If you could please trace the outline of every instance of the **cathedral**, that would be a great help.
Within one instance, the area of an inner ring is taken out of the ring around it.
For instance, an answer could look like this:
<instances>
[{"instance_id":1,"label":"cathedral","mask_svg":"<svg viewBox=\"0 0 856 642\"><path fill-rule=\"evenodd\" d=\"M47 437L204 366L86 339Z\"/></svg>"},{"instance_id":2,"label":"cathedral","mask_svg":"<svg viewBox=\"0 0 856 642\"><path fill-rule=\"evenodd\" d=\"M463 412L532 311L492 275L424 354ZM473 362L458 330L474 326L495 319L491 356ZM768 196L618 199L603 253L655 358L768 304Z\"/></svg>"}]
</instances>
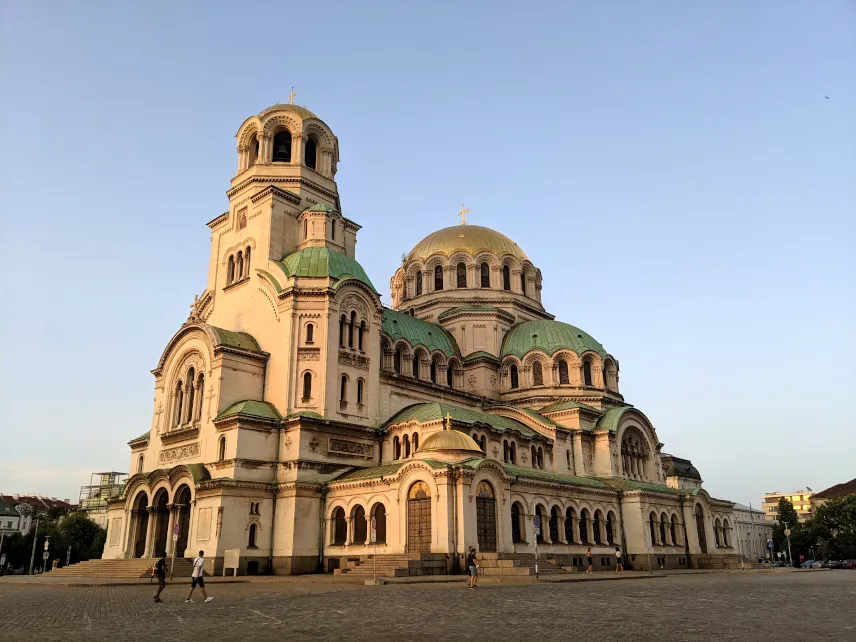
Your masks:
<instances>
[{"instance_id":1,"label":"cathedral","mask_svg":"<svg viewBox=\"0 0 856 642\"><path fill-rule=\"evenodd\" d=\"M632 568L721 568L735 565L734 503L710 497L691 461L667 454L650 419L620 394L618 358L584 330L557 320L542 306L542 274L523 249L500 231L468 223L462 206L460 224L438 230L415 244L390 280L392 307L387 307L355 255L359 224L344 215L336 180L339 146L333 131L309 109L290 103L275 105L246 120L237 130L237 170L228 190L229 209L209 222L211 247L206 286L195 299L189 316L167 343L154 369L154 406L150 430L129 442L131 474L120 496L110 501L105 559L191 556L203 549L218 573L238 552L238 573L356 572L369 558L393 575L458 572L466 549L476 547L485 573L528 573L536 552L544 567L577 568L590 547L597 571L613 568L616 545Z\"/></svg>"}]
</instances>

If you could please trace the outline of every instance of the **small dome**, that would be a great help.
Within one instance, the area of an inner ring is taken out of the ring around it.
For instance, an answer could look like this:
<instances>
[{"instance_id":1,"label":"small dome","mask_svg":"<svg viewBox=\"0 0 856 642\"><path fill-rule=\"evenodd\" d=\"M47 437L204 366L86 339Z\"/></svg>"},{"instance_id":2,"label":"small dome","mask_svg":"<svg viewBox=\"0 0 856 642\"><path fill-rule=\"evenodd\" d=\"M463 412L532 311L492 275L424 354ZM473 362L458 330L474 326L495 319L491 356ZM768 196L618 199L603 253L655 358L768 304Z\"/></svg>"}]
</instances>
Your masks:
<instances>
[{"instance_id":1,"label":"small dome","mask_svg":"<svg viewBox=\"0 0 856 642\"><path fill-rule=\"evenodd\" d=\"M474 255L484 251L492 253L500 257L507 255L511 255L522 261L527 261L528 257L516 243L506 236L490 228L476 225L459 225L439 230L430 234L417 244L408 255L407 260L426 259L435 254L442 254L448 257L456 251L462 250Z\"/></svg>"},{"instance_id":2,"label":"small dome","mask_svg":"<svg viewBox=\"0 0 856 642\"><path fill-rule=\"evenodd\" d=\"M469 436L457 430L443 430L429 435L422 443L416 452L421 453L444 451L457 451L470 452L476 455L483 455L484 453L475 441Z\"/></svg>"},{"instance_id":3,"label":"small dome","mask_svg":"<svg viewBox=\"0 0 856 642\"><path fill-rule=\"evenodd\" d=\"M305 107L296 104L286 103L278 103L258 113L258 117L262 118L267 114L274 111L280 111L282 110L294 112L303 119L313 118L318 119L317 115Z\"/></svg>"},{"instance_id":4,"label":"small dome","mask_svg":"<svg viewBox=\"0 0 856 642\"><path fill-rule=\"evenodd\" d=\"M568 349L578 354L588 351L593 351L603 356L607 354L602 345L587 333L572 325L552 320L541 320L525 322L514 327L505 335L501 350L501 358L511 354L521 358L531 350L541 350L551 355L561 349Z\"/></svg>"}]
</instances>

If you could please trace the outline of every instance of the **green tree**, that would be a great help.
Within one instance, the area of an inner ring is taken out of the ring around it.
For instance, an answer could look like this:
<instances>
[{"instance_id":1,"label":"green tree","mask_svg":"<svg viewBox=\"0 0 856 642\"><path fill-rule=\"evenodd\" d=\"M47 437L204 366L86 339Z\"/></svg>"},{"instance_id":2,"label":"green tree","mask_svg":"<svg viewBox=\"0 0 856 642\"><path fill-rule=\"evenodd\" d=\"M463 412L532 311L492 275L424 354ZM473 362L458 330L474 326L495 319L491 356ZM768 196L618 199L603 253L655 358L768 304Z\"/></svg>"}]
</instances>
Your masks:
<instances>
[{"instance_id":1,"label":"green tree","mask_svg":"<svg viewBox=\"0 0 856 642\"><path fill-rule=\"evenodd\" d=\"M788 549L787 538L784 532L786 528L790 528L792 532L791 537L791 552L798 561L798 554L793 549L793 540L795 532L801 528L797 513L790 501L785 498L780 498L778 506L778 521L773 529L772 536L775 546L775 550L782 552L787 553Z\"/></svg>"},{"instance_id":2,"label":"green tree","mask_svg":"<svg viewBox=\"0 0 856 642\"><path fill-rule=\"evenodd\" d=\"M811 521L814 537L817 545L825 557L832 559L847 559L856 558L856 494L852 494L846 497L831 500L818 508Z\"/></svg>"},{"instance_id":3,"label":"green tree","mask_svg":"<svg viewBox=\"0 0 856 642\"><path fill-rule=\"evenodd\" d=\"M97 550L100 536L103 530L93 522L82 511L66 516L59 525L59 533L63 548L61 558L64 562L67 548L71 545L71 559L73 563L100 556L102 550ZM101 549L103 549L103 540L101 540Z\"/></svg>"}]
</instances>

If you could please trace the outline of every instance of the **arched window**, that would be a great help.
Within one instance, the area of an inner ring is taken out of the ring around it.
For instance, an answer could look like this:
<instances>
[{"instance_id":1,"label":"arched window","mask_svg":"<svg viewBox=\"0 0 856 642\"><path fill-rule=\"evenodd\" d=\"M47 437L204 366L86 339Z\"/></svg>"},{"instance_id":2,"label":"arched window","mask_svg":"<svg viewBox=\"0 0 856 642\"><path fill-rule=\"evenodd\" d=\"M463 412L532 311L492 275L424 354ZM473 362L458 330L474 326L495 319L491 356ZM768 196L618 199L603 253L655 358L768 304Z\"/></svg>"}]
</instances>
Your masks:
<instances>
[{"instance_id":1,"label":"arched window","mask_svg":"<svg viewBox=\"0 0 856 642\"><path fill-rule=\"evenodd\" d=\"M358 379L357 384L357 396L356 401L358 405L363 405L364 379Z\"/></svg>"},{"instance_id":2,"label":"arched window","mask_svg":"<svg viewBox=\"0 0 856 642\"><path fill-rule=\"evenodd\" d=\"M231 285L235 279L235 263L234 258L231 254L228 259L227 278L227 285Z\"/></svg>"},{"instance_id":3,"label":"arched window","mask_svg":"<svg viewBox=\"0 0 856 642\"><path fill-rule=\"evenodd\" d=\"M520 506L516 501L512 506L511 510L512 530L512 540L514 544L522 541L521 516L521 511Z\"/></svg>"},{"instance_id":4,"label":"arched window","mask_svg":"<svg viewBox=\"0 0 856 642\"><path fill-rule=\"evenodd\" d=\"M236 275L238 280L242 279L244 275L244 265L243 252L239 250L237 254L236 267Z\"/></svg>"},{"instance_id":5,"label":"arched window","mask_svg":"<svg viewBox=\"0 0 856 642\"><path fill-rule=\"evenodd\" d=\"M248 548L257 548L256 541L257 528L256 524L251 524L249 530L248 544Z\"/></svg>"},{"instance_id":6,"label":"arched window","mask_svg":"<svg viewBox=\"0 0 856 642\"><path fill-rule=\"evenodd\" d=\"M142 473L144 468L144 456L140 455L138 459L138 464L137 471L138 473Z\"/></svg>"},{"instance_id":7,"label":"arched window","mask_svg":"<svg viewBox=\"0 0 856 642\"><path fill-rule=\"evenodd\" d=\"M226 436L221 436L219 440L218 455L218 461L225 461L226 440Z\"/></svg>"},{"instance_id":8,"label":"arched window","mask_svg":"<svg viewBox=\"0 0 856 642\"><path fill-rule=\"evenodd\" d=\"M466 265L462 262L458 262L456 269L456 276L457 284L456 284L458 288L467 288L467 284Z\"/></svg>"},{"instance_id":9,"label":"arched window","mask_svg":"<svg viewBox=\"0 0 856 642\"><path fill-rule=\"evenodd\" d=\"M530 449L530 454L532 467L535 468L537 467L537 453L536 449L534 445L532 445Z\"/></svg>"},{"instance_id":10,"label":"arched window","mask_svg":"<svg viewBox=\"0 0 856 642\"><path fill-rule=\"evenodd\" d=\"M432 360L430 366L430 379L432 383L437 384L437 365L436 360Z\"/></svg>"},{"instance_id":11,"label":"arched window","mask_svg":"<svg viewBox=\"0 0 856 642\"><path fill-rule=\"evenodd\" d=\"M258 134L254 133L251 137L248 147L248 167L255 165L258 159L259 145Z\"/></svg>"},{"instance_id":12,"label":"arched window","mask_svg":"<svg viewBox=\"0 0 856 642\"><path fill-rule=\"evenodd\" d=\"M539 361L535 361L532 365L533 383L534 386L543 386L543 375L542 366Z\"/></svg>"},{"instance_id":13,"label":"arched window","mask_svg":"<svg viewBox=\"0 0 856 642\"><path fill-rule=\"evenodd\" d=\"M250 245L245 248L244 259L245 257L245 276L249 277L250 273L251 251Z\"/></svg>"},{"instance_id":14,"label":"arched window","mask_svg":"<svg viewBox=\"0 0 856 642\"><path fill-rule=\"evenodd\" d=\"M417 271L415 277L415 284L416 296L421 295L423 290L422 275L422 271Z\"/></svg>"},{"instance_id":15,"label":"arched window","mask_svg":"<svg viewBox=\"0 0 856 642\"><path fill-rule=\"evenodd\" d=\"M345 343L345 331L347 324L347 318L343 313L340 317L339 326L339 346L344 347Z\"/></svg>"},{"instance_id":16,"label":"arched window","mask_svg":"<svg viewBox=\"0 0 856 642\"><path fill-rule=\"evenodd\" d=\"M452 361L447 362L446 375L446 382L448 387L454 388L454 369Z\"/></svg>"},{"instance_id":17,"label":"arched window","mask_svg":"<svg viewBox=\"0 0 856 642\"><path fill-rule=\"evenodd\" d=\"M536 514L539 518L541 525L541 527L536 535L536 541L540 543L545 542L545 532L548 527L548 520L545 518L543 506L539 504L535 510Z\"/></svg>"},{"instance_id":18,"label":"arched window","mask_svg":"<svg viewBox=\"0 0 856 642\"><path fill-rule=\"evenodd\" d=\"M396 374L401 374L402 366L402 351L400 347L396 347L394 354L393 361L393 369Z\"/></svg>"},{"instance_id":19,"label":"arched window","mask_svg":"<svg viewBox=\"0 0 856 642\"><path fill-rule=\"evenodd\" d=\"M601 525L602 519L602 515L599 510L595 512L593 522L593 536L595 545L601 545L602 543Z\"/></svg>"},{"instance_id":20,"label":"arched window","mask_svg":"<svg viewBox=\"0 0 856 642\"><path fill-rule=\"evenodd\" d=\"M526 277L525 273L521 273L520 278L521 282L520 280L521 292L525 295L526 293Z\"/></svg>"},{"instance_id":21,"label":"arched window","mask_svg":"<svg viewBox=\"0 0 856 642\"><path fill-rule=\"evenodd\" d=\"M707 554L706 533L704 513L701 505L697 504L695 510L696 525L699 544L702 554Z\"/></svg>"},{"instance_id":22,"label":"arched window","mask_svg":"<svg viewBox=\"0 0 856 642\"><path fill-rule=\"evenodd\" d=\"M652 545L657 544L656 515L652 512L649 516L649 526L651 541Z\"/></svg>"},{"instance_id":23,"label":"arched window","mask_svg":"<svg viewBox=\"0 0 856 642\"><path fill-rule=\"evenodd\" d=\"M342 507L338 507L334 512L333 519L334 532L333 543L335 545L345 545L347 538L347 523L344 510Z\"/></svg>"},{"instance_id":24,"label":"arched window","mask_svg":"<svg viewBox=\"0 0 856 642\"><path fill-rule=\"evenodd\" d=\"M291 157L292 137L288 131L284 130L279 132L274 136L273 143L273 147L272 162L291 162Z\"/></svg>"},{"instance_id":25,"label":"arched window","mask_svg":"<svg viewBox=\"0 0 856 642\"><path fill-rule=\"evenodd\" d=\"M194 401L195 397L195 369L191 367L188 372L187 395L187 402L185 406L184 416L183 420L186 422L190 422L192 420L195 407Z\"/></svg>"},{"instance_id":26,"label":"arched window","mask_svg":"<svg viewBox=\"0 0 856 642\"><path fill-rule=\"evenodd\" d=\"M353 348L354 346L354 333L356 322L356 312L352 310L350 317L350 322L348 326L348 347Z\"/></svg>"},{"instance_id":27,"label":"arched window","mask_svg":"<svg viewBox=\"0 0 856 642\"><path fill-rule=\"evenodd\" d=\"M659 525L660 543L665 546L668 542L666 535L666 527L668 519L664 512L661 516Z\"/></svg>"},{"instance_id":28,"label":"arched window","mask_svg":"<svg viewBox=\"0 0 856 642\"><path fill-rule=\"evenodd\" d=\"M504 463L508 463L509 461L509 455L510 451L509 444L507 440L503 440L503 459Z\"/></svg>"},{"instance_id":29,"label":"arched window","mask_svg":"<svg viewBox=\"0 0 856 642\"><path fill-rule=\"evenodd\" d=\"M315 140L311 136L306 139L305 148L305 165L312 169L316 169L317 148Z\"/></svg>"},{"instance_id":30,"label":"arched window","mask_svg":"<svg viewBox=\"0 0 856 642\"><path fill-rule=\"evenodd\" d=\"M578 533L579 531L579 541L584 544L589 544L588 531L587 532L588 525L588 513L586 509L582 509L580 516Z\"/></svg>"},{"instance_id":31,"label":"arched window","mask_svg":"<svg viewBox=\"0 0 856 642\"><path fill-rule=\"evenodd\" d=\"M482 451L486 453L487 452L486 447L486 436L482 435L479 441L479 445L480 445Z\"/></svg>"},{"instance_id":32,"label":"arched window","mask_svg":"<svg viewBox=\"0 0 856 642\"><path fill-rule=\"evenodd\" d=\"M570 450L566 450L567 469L571 469L572 468L571 461L571 455Z\"/></svg>"},{"instance_id":33,"label":"arched window","mask_svg":"<svg viewBox=\"0 0 856 642\"><path fill-rule=\"evenodd\" d=\"M489 266L486 262L482 262L480 266L480 283L482 288L490 288L490 271Z\"/></svg>"},{"instance_id":34,"label":"arched window","mask_svg":"<svg viewBox=\"0 0 856 642\"><path fill-rule=\"evenodd\" d=\"M574 534L575 534L576 513L574 508L569 507L566 512L564 529L565 531L565 539L570 544L576 541Z\"/></svg>"},{"instance_id":35,"label":"arched window","mask_svg":"<svg viewBox=\"0 0 856 642\"><path fill-rule=\"evenodd\" d=\"M419 443L419 437L418 433L413 432L411 442L413 452L415 453L418 449Z\"/></svg>"},{"instance_id":36,"label":"arched window","mask_svg":"<svg viewBox=\"0 0 856 642\"><path fill-rule=\"evenodd\" d=\"M510 365L510 389L517 389L519 385L518 370L516 365Z\"/></svg>"},{"instance_id":37,"label":"arched window","mask_svg":"<svg viewBox=\"0 0 856 642\"><path fill-rule=\"evenodd\" d=\"M434 268L434 290L439 291L443 290L443 271L442 266L439 265Z\"/></svg>"},{"instance_id":38,"label":"arched window","mask_svg":"<svg viewBox=\"0 0 856 642\"><path fill-rule=\"evenodd\" d=\"M413 357L412 366L412 374L414 378L419 379L420 375L420 368L421 354L420 352L416 352Z\"/></svg>"},{"instance_id":39,"label":"arched window","mask_svg":"<svg viewBox=\"0 0 856 642\"><path fill-rule=\"evenodd\" d=\"M510 444L510 451L509 456L512 464L516 465L517 461L517 451L516 442L512 441Z\"/></svg>"},{"instance_id":40,"label":"arched window","mask_svg":"<svg viewBox=\"0 0 856 642\"><path fill-rule=\"evenodd\" d=\"M332 219L331 224L331 240L335 241L336 239L336 221Z\"/></svg>"},{"instance_id":41,"label":"arched window","mask_svg":"<svg viewBox=\"0 0 856 642\"><path fill-rule=\"evenodd\" d=\"M196 385L197 392L196 393L196 405L193 416L196 421L201 420L204 390L204 374L201 372L197 378Z\"/></svg>"},{"instance_id":42,"label":"arched window","mask_svg":"<svg viewBox=\"0 0 856 642\"><path fill-rule=\"evenodd\" d=\"M305 337L305 341L308 345L314 343L314 324L310 323L306 325Z\"/></svg>"},{"instance_id":43,"label":"arched window","mask_svg":"<svg viewBox=\"0 0 856 642\"><path fill-rule=\"evenodd\" d=\"M308 239L308 219L304 218L304 222L303 229L304 240Z\"/></svg>"},{"instance_id":44,"label":"arched window","mask_svg":"<svg viewBox=\"0 0 856 642\"><path fill-rule=\"evenodd\" d=\"M551 542L558 543L559 537L558 523L559 515L559 509L554 506L551 509L549 523L549 529Z\"/></svg>"},{"instance_id":45,"label":"arched window","mask_svg":"<svg viewBox=\"0 0 856 642\"><path fill-rule=\"evenodd\" d=\"M358 330L358 350L363 351L363 342L366 330L366 323L363 319L360 323Z\"/></svg>"},{"instance_id":46,"label":"arched window","mask_svg":"<svg viewBox=\"0 0 856 642\"><path fill-rule=\"evenodd\" d=\"M411 445L409 435L404 435L403 442L404 458L409 458L411 454Z\"/></svg>"},{"instance_id":47,"label":"arched window","mask_svg":"<svg viewBox=\"0 0 856 642\"><path fill-rule=\"evenodd\" d=\"M184 394L183 391L183 381L177 381L174 396L173 425L176 426L180 425Z\"/></svg>"},{"instance_id":48,"label":"arched window","mask_svg":"<svg viewBox=\"0 0 856 642\"><path fill-rule=\"evenodd\" d=\"M395 436L393 442L394 451L394 455L393 459L397 460L401 458L401 444L399 436Z\"/></svg>"},{"instance_id":49,"label":"arched window","mask_svg":"<svg viewBox=\"0 0 856 642\"><path fill-rule=\"evenodd\" d=\"M506 265L502 267L503 281L503 289L507 291L511 291L510 276L510 268Z\"/></svg>"},{"instance_id":50,"label":"arched window","mask_svg":"<svg viewBox=\"0 0 856 642\"><path fill-rule=\"evenodd\" d=\"M358 506L354 509L353 518L353 544L365 544L367 537L367 522L364 509L362 506Z\"/></svg>"},{"instance_id":51,"label":"arched window","mask_svg":"<svg viewBox=\"0 0 856 642\"><path fill-rule=\"evenodd\" d=\"M312 377L311 372L306 372L303 376L303 392L302 401L308 401L311 399Z\"/></svg>"},{"instance_id":52,"label":"arched window","mask_svg":"<svg viewBox=\"0 0 856 642\"><path fill-rule=\"evenodd\" d=\"M632 427L628 427L623 434L621 444L621 453L625 476L635 479L645 479L646 473L647 451L645 445L645 440L640 432L636 429Z\"/></svg>"},{"instance_id":53,"label":"arched window","mask_svg":"<svg viewBox=\"0 0 856 642\"><path fill-rule=\"evenodd\" d=\"M538 467L544 469L543 450L540 446L537 450L537 453Z\"/></svg>"},{"instance_id":54,"label":"arched window","mask_svg":"<svg viewBox=\"0 0 856 642\"><path fill-rule=\"evenodd\" d=\"M375 520L376 543L386 543L386 513L385 506L379 503L374 506L373 513Z\"/></svg>"},{"instance_id":55,"label":"arched window","mask_svg":"<svg viewBox=\"0 0 856 642\"><path fill-rule=\"evenodd\" d=\"M592 386L593 384L592 376L591 359L585 359L583 363L583 377L585 386Z\"/></svg>"},{"instance_id":56,"label":"arched window","mask_svg":"<svg viewBox=\"0 0 856 642\"><path fill-rule=\"evenodd\" d=\"M608 512L606 520L606 531L607 543L611 545L615 544L614 533L614 516L612 512Z\"/></svg>"},{"instance_id":57,"label":"arched window","mask_svg":"<svg viewBox=\"0 0 856 642\"><path fill-rule=\"evenodd\" d=\"M729 522L724 519L722 528L723 538L723 544L725 548L729 547L728 533L729 529Z\"/></svg>"},{"instance_id":58,"label":"arched window","mask_svg":"<svg viewBox=\"0 0 856 642\"><path fill-rule=\"evenodd\" d=\"M670 521L670 530L671 540L672 544L676 546L678 545L677 534L677 516L673 515Z\"/></svg>"},{"instance_id":59,"label":"arched window","mask_svg":"<svg viewBox=\"0 0 856 642\"><path fill-rule=\"evenodd\" d=\"M340 401L347 401L347 384L348 380L346 375L342 375L340 382Z\"/></svg>"},{"instance_id":60,"label":"arched window","mask_svg":"<svg viewBox=\"0 0 856 642\"><path fill-rule=\"evenodd\" d=\"M569 374L568 363L564 359L560 359L558 364L559 376L559 384L569 384Z\"/></svg>"}]
</instances>

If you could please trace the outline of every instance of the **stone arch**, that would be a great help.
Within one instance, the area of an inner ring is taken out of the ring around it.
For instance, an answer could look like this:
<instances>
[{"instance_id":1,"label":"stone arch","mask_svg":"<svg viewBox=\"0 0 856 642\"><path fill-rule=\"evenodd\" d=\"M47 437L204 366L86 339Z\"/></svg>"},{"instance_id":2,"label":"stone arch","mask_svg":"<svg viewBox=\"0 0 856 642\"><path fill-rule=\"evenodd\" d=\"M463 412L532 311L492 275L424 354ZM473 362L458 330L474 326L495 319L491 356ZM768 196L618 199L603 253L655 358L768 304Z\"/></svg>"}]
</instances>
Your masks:
<instances>
[{"instance_id":1,"label":"stone arch","mask_svg":"<svg viewBox=\"0 0 856 642\"><path fill-rule=\"evenodd\" d=\"M605 389L612 392L618 392L618 365L614 358L608 355L603 359L603 380Z\"/></svg>"}]
</instances>

